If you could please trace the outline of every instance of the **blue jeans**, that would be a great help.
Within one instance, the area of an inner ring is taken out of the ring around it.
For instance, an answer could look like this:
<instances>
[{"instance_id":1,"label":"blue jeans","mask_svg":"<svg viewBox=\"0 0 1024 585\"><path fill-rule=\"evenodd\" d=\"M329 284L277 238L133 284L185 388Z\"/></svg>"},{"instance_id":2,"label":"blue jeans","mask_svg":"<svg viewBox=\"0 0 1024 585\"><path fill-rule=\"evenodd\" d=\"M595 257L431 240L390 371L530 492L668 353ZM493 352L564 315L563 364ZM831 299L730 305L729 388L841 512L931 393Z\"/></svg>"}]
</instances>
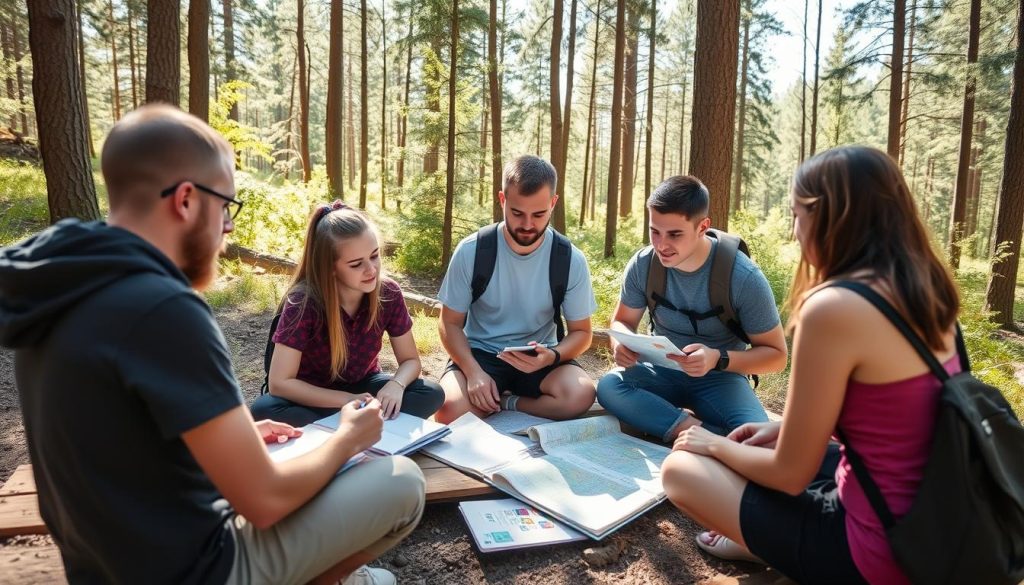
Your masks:
<instances>
[{"instance_id":1,"label":"blue jeans","mask_svg":"<svg viewBox=\"0 0 1024 585\"><path fill-rule=\"evenodd\" d=\"M254 420L270 419L297 427L300 427L336 413L339 408L327 407L314 407L303 405L281 397L265 394L256 399L250 407ZM400 411L423 418L431 416L440 408L444 401L444 390L435 382L420 378L408 385L404 392ZM353 394L369 393L376 396L379 390L391 379L392 375L380 372L369 375L358 382L346 386L342 389Z\"/></svg>"},{"instance_id":2,"label":"blue jeans","mask_svg":"<svg viewBox=\"0 0 1024 585\"><path fill-rule=\"evenodd\" d=\"M708 430L720 434L726 434L744 423L768 421L767 415L744 375L730 372L710 371L702 377L692 377L677 370L639 363L629 368L616 368L601 378L597 386L597 401L609 412L625 423L666 442L672 439L667 434L689 415L681 408L689 408Z\"/></svg>"}]
</instances>

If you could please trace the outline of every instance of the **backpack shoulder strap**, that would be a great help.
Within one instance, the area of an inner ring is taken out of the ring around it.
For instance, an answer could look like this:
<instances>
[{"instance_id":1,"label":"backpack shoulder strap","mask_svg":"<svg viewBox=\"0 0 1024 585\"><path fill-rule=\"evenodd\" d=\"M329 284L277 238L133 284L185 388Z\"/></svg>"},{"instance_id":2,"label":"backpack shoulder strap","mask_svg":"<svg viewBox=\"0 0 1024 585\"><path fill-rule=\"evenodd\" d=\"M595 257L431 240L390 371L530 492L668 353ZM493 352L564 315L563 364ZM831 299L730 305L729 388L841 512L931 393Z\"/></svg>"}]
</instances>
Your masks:
<instances>
[{"instance_id":1,"label":"backpack shoulder strap","mask_svg":"<svg viewBox=\"0 0 1024 585\"><path fill-rule=\"evenodd\" d=\"M927 345L888 301L875 291L863 283L852 281L838 281L831 284L833 286L853 291L867 300L879 310L900 332L912 346L931 371L943 383L951 377L941 364ZM957 327L957 337L960 338L959 327ZM962 338L958 346L958 351L962 344ZM965 349L962 355L966 355Z\"/></svg>"},{"instance_id":2,"label":"backpack shoulder strap","mask_svg":"<svg viewBox=\"0 0 1024 585\"><path fill-rule=\"evenodd\" d=\"M269 371L275 347L273 340L274 333L276 332L280 319L282 313L276 312L272 320L265 348L264 361L265 378L261 390L261 395L269 392Z\"/></svg>"},{"instance_id":3,"label":"backpack shoulder strap","mask_svg":"<svg viewBox=\"0 0 1024 585\"><path fill-rule=\"evenodd\" d=\"M563 323L561 310L567 290L572 253L572 247L567 237L552 228L553 238L549 266L549 283L554 313L554 321L556 325L557 338L560 342L565 336L565 327Z\"/></svg>"},{"instance_id":4,"label":"backpack shoulder strap","mask_svg":"<svg viewBox=\"0 0 1024 585\"><path fill-rule=\"evenodd\" d=\"M845 454L864 493L882 524L887 532L895 525L895 520L888 505L883 496L880 489L871 477L864 462L850 444L843 432L837 427L837 435L843 445Z\"/></svg>"},{"instance_id":5,"label":"backpack shoulder strap","mask_svg":"<svg viewBox=\"0 0 1024 585\"><path fill-rule=\"evenodd\" d=\"M493 223L478 230L471 285L472 294L471 304L476 302L485 291L493 274L496 261L497 249L497 223Z\"/></svg>"},{"instance_id":6,"label":"backpack shoulder strap","mask_svg":"<svg viewBox=\"0 0 1024 585\"><path fill-rule=\"evenodd\" d=\"M658 303L656 298L660 297L664 298L667 278L667 272L665 267L656 257L656 253L652 248L649 257L649 262L647 279L645 289L645 293L647 301L648 314L653 331L655 309Z\"/></svg>"},{"instance_id":7,"label":"backpack shoulder strap","mask_svg":"<svg viewBox=\"0 0 1024 585\"><path fill-rule=\"evenodd\" d=\"M731 301L731 284L733 271L736 261L737 254L741 251L747 254L745 243L738 236L710 228L707 235L718 240L718 244L712 260L711 272L709 282L709 297L712 308L722 307L722 311L719 315L719 319L729 330L746 344L750 344L750 338L743 329L737 317Z\"/></svg>"}]
</instances>

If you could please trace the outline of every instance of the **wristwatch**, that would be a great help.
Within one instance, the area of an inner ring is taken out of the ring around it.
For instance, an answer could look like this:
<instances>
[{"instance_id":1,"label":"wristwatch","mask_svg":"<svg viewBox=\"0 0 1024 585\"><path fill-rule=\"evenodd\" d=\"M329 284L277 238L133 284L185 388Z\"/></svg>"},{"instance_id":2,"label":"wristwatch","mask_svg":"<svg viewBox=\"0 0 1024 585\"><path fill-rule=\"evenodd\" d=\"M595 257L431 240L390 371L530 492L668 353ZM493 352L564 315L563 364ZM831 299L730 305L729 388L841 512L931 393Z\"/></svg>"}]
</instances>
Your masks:
<instances>
[{"instance_id":1,"label":"wristwatch","mask_svg":"<svg viewBox=\"0 0 1024 585\"><path fill-rule=\"evenodd\" d=\"M727 350L723 349L720 349L720 356L714 370L719 371L724 371L728 368L730 360Z\"/></svg>"}]
</instances>

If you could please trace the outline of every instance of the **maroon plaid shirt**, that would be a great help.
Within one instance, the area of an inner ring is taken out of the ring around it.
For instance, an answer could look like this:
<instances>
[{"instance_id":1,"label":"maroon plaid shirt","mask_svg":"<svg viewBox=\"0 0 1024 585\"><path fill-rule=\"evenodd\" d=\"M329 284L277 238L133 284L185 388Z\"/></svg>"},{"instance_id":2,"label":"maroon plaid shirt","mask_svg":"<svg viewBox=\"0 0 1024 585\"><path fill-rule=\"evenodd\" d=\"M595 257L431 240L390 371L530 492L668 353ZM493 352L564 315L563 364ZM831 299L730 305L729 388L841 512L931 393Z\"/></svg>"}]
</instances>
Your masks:
<instances>
[{"instance_id":1,"label":"maroon plaid shirt","mask_svg":"<svg viewBox=\"0 0 1024 585\"><path fill-rule=\"evenodd\" d=\"M320 307L311 302L300 313L301 292L290 293L272 342L282 344L302 352L297 378L308 383L321 387L343 389L345 385L357 382L371 374L379 372L378 355L382 347L382 337L385 330L391 338L402 336L412 328L412 322L399 285L391 279L384 278L381 289L381 305L377 326L371 330L367 325L369 313L368 301L369 295L365 296L356 314L351 317L341 310L342 320L347 342L347 359L345 367L339 380L331 380L330 371L331 360L327 325Z\"/></svg>"}]
</instances>

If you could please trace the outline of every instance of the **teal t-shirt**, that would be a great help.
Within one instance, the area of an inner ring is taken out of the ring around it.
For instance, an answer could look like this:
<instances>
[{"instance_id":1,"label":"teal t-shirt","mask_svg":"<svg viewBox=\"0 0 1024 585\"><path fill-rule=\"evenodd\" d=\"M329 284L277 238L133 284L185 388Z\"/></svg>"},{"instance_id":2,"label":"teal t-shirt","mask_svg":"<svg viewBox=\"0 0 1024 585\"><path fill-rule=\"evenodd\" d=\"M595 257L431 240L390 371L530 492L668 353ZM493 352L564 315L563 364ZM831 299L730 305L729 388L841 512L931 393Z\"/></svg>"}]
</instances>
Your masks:
<instances>
[{"instance_id":1,"label":"teal t-shirt","mask_svg":"<svg viewBox=\"0 0 1024 585\"><path fill-rule=\"evenodd\" d=\"M505 347L523 345L530 341L549 344L556 343L556 331L549 282L549 268L551 248L554 237L550 226L546 231L541 245L528 255L519 255L512 251L504 237L504 221L498 227L498 243L495 268L486 290L476 303L472 303L471 283L477 242L477 232L461 241L455 250L439 292L439 300L450 309L468 314L464 328L470 347L496 353ZM589 318L597 308L586 258L580 250L572 246L568 284L562 308L563 317L569 322Z\"/></svg>"},{"instance_id":2,"label":"teal t-shirt","mask_svg":"<svg viewBox=\"0 0 1024 585\"><path fill-rule=\"evenodd\" d=\"M747 335L756 335L770 331L780 323L779 313L770 285L761 271L752 260L738 252L732 275L730 298L737 316ZM677 347L682 348L692 343L700 343L715 349L743 350L747 345L729 330L717 316L697 321L696 330L687 315L660 305L655 310L655 334L667 336ZM717 240L711 238L712 250L704 264L693 273L675 269L667 269L665 298L677 308L703 313L712 310L708 290L712 261L718 245ZM637 252L627 264L619 300L630 308L647 308L646 285L650 261L659 262L650 245Z\"/></svg>"}]
</instances>

